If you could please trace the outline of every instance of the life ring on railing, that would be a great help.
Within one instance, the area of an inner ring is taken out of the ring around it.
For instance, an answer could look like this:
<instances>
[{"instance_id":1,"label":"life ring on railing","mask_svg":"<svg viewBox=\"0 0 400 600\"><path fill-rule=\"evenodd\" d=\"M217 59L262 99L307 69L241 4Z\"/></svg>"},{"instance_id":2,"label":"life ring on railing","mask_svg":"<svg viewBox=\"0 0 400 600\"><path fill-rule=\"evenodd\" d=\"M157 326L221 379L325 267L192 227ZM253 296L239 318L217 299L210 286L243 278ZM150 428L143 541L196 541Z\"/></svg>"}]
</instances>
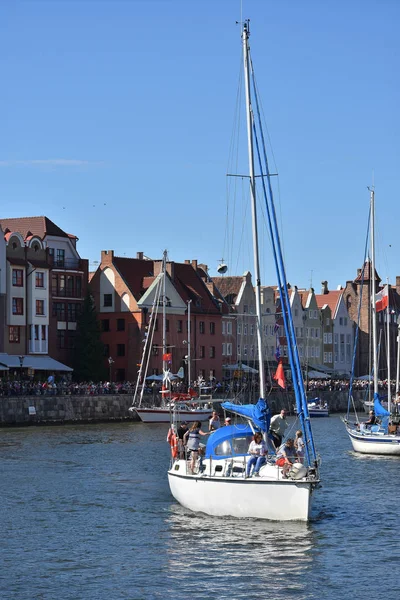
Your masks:
<instances>
[{"instance_id":1,"label":"life ring on railing","mask_svg":"<svg viewBox=\"0 0 400 600\"><path fill-rule=\"evenodd\" d=\"M176 459L178 455L178 439L174 432L172 433L170 437L169 441L171 448L171 455L173 459Z\"/></svg>"}]
</instances>

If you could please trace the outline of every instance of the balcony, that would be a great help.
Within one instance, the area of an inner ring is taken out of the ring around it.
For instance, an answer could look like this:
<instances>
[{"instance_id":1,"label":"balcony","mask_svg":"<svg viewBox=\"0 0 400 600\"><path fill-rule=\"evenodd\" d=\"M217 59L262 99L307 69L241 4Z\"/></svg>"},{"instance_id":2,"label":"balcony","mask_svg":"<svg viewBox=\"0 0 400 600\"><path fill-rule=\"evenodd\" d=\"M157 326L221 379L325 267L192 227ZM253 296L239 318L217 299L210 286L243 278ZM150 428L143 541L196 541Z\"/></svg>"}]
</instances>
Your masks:
<instances>
[{"instance_id":1,"label":"balcony","mask_svg":"<svg viewBox=\"0 0 400 600\"><path fill-rule=\"evenodd\" d=\"M50 260L53 269L78 270L80 267L80 259L70 258L58 259L54 257L53 260Z\"/></svg>"}]
</instances>

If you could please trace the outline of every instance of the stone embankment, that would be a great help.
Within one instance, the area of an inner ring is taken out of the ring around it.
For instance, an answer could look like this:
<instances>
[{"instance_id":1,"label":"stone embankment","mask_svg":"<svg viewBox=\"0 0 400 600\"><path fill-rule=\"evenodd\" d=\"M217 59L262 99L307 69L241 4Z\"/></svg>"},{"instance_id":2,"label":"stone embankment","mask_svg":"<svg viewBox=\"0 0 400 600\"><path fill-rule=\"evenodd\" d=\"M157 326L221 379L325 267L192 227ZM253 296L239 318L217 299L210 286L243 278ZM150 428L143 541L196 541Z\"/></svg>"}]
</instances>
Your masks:
<instances>
[{"instance_id":1,"label":"stone embankment","mask_svg":"<svg viewBox=\"0 0 400 600\"><path fill-rule=\"evenodd\" d=\"M137 415L129 411L132 401L132 395L71 396L58 396L44 395L42 396L12 397L0 397L0 426L19 426L41 424L94 423L131 420L138 420ZM343 391L325 392L318 393L321 400L328 403L331 413L344 413L347 409L347 393ZM272 413L279 412L283 407L293 412L295 400L293 394L281 393L268 395L268 400ZM362 409L362 401L364 394L357 391L354 395L357 410ZM309 400L318 394L308 394ZM151 397L147 400L151 404Z\"/></svg>"}]
</instances>

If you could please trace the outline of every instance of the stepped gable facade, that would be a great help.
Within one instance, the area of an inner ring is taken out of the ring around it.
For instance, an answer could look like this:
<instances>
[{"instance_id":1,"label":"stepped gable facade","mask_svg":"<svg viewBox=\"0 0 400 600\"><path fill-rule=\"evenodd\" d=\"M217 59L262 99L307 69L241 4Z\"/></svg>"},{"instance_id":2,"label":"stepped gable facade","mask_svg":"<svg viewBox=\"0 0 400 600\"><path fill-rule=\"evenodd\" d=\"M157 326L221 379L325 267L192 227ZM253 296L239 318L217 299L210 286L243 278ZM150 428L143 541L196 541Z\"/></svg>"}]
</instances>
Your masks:
<instances>
[{"instance_id":1,"label":"stepped gable facade","mask_svg":"<svg viewBox=\"0 0 400 600\"><path fill-rule=\"evenodd\" d=\"M109 360L111 380L136 380L142 357L143 347L156 294L159 276L162 272L162 260L151 260L138 251L136 258L119 258L111 251L102 251L100 265L90 281L102 325L102 336L105 346L105 361ZM188 353L188 302L190 306L191 381L201 377L207 381L211 378L221 378L222 372L221 346L222 342L222 314L221 303L212 293L203 278L204 272L198 266L197 261L186 261L182 263L168 261L166 267L167 271L166 286L166 347L171 359L169 365L171 372L176 373L183 366L186 380L188 375L187 357ZM162 373L162 299L158 299L157 325L152 342L152 351L147 375Z\"/></svg>"}]
</instances>

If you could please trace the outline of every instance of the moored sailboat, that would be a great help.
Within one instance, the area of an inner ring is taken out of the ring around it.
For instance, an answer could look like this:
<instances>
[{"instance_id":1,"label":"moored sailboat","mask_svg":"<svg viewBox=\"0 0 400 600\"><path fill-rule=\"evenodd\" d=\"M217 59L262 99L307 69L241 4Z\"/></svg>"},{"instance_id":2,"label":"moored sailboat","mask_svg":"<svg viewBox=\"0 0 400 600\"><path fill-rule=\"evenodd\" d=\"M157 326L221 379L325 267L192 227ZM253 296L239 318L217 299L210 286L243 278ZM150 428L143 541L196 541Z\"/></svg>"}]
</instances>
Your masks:
<instances>
[{"instance_id":1,"label":"moored sailboat","mask_svg":"<svg viewBox=\"0 0 400 600\"><path fill-rule=\"evenodd\" d=\"M350 385L348 411L344 422L354 451L364 454L395 456L400 456L400 433L398 425L393 423L390 381L390 353L388 357L388 381L387 410L383 405L378 389L378 364L379 348L377 332L377 312L387 309L387 324L389 328L389 295L387 286L378 293L376 289L375 252L375 201L374 190L370 189L370 224L371 264L371 293L370 297L371 307L372 331L373 393L373 405L374 423L367 425L359 421L356 413L356 422L350 423L350 409L352 398L352 381ZM388 354L390 346L388 342Z\"/></svg>"},{"instance_id":2,"label":"moored sailboat","mask_svg":"<svg viewBox=\"0 0 400 600\"><path fill-rule=\"evenodd\" d=\"M168 475L171 492L177 501L188 509L218 516L250 517L274 520L309 520L313 493L319 482L318 466L294 329L274 205L268 164L260 122L260 114L254 80L249 45L249 29L247 21L242 30L246 100L250 189L252 216L253 246L256 287L256 328L259 366L258 370L260 397L256 405L238 405L228 402L222 404L223 408L244 419L247 423L225 426L212 433L207 442L204 451L193 471L184 456L176 454L172 446L172 460ZM288 342L288 353L291 369L297 409L305 443L305 462L294 462L287 476L275 461L274 449L254 477L249 476L249 445L255 433L260 431L266 444L272 449L268 434L270 422L270 410L267 403L262 340L261 301L261 284L258 239L254 145L256 149L261 174L262 192L268 217L269 232L273 243L273 249L281 300L283 321ZM177 427L173 421L172 431ZM251 95L252 82L254 87Z\"/></svg>"},{"instance_id":3,"label":"moored sailboat","mask_svg":"<svg viewBox=\"0 0 400 600\"><path fill-rule=\"evenodd\" d=\"M167 254L164 250L162 270L155 282L153 303L147 331L145 337L142 358L140 366L132 405L129 410L136 413L142 422L149 423L170 423L172 411L178 416L180 421L192 422L197 421L206 421L212 416L212 397L208 395L202 395L199 387L199 394L189 387L187 393L174 392L171 388L171 380L178 377L171 374L168 362L169 355L166 338L166 314L167 309L166 290L166 268ZM152 343L155 330L158 310L161 303L162 309L162 346L163 370L161 396L159 403L148 406L143 405L143 397ZM188 307L188 370L188 385L190 382L190 301Z\"/></svg>"}]
</instances>

